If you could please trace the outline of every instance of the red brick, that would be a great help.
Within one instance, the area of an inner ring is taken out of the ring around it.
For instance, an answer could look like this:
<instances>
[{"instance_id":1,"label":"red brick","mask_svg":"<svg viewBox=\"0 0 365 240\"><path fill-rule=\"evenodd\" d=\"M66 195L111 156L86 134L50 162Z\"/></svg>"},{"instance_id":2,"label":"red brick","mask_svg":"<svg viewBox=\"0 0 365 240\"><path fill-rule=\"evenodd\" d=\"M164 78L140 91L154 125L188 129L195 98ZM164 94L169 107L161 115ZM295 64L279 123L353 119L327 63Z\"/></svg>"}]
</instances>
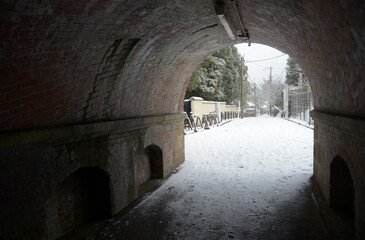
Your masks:
<instances>
[{"instance_id":1,"label":"red brick","mask_svg":"<svg viewBox=\"0 0 365 240\"><path fill-rule=\"evenodd\" d=\"M54 88L56 84L56 82L54 81L49 81L45 82L38 84L34 86L34 90L37 92L44 90L48 90Z\"/></svg>"},{"instance_id":2,"label":"red brick","mask_svg":"<svg viewBox=\"0 0 365 240\"><path fill-rule=\"evenodd\" d=\"M44 63L40 62L31 62L33 63L18 66L18 72L21 73L30 73L30 72L42 70L44 67Z\"/></svg>"},{"instance_id":3,"label":"red brick","mask_svg":"<svg viewBox=\"0 0 365 240\"><path fill-rule=\"evenodd\" d=\"M38 84L39 84L39 79L29 77L29 74L23 74L29 78L22 78L22 80L20 80L20 88L24 88L28 87L35 86Z\"/></svg>"},{"instance_id":4,"label":"red brick","mask_svg":"<svg viewBox=\"0 0 365 240\"><path fill-rule=\"evenodd\" d=\"M46 91L45 92L45 96L50 99L61 99L66 98L67 100L67 95L65 93L65 88L64 86L61 86L57 87L53 89Z\"/></svg>"},{"instance_id":5,"label":"red brick","mask_svg":"<svg viewBox=\"0 0 365 240\"><path fill-rule=\"evenodd\" d=\"M79 16L84 14L85 13L85 9L83 8L78 8L80 9L74 8L66 8L68 9L64 9L64 14L66 15L70 15L70 16L74 15Z\"/></svg>"},{"instance_id":6,"label":"red brick","mask_svg":"<svg viewBox=\"0 0 365 240\"><path fill-rule=\"evenodd\" d=\"M1 2L0 5L1 12L15 12L15 3L13 3L7 2L7 4L4 0L4 2Z\"/></svg>"},{"instance_id":7,"label":"red brick","mask_svg":"<svg viewBox=\"0 0 365 240\"><path fill-rule=\"evenodd\" d=\"M46 34L47 32L45 31L20 31L22 32L18 32L18 38L21 39L34 39L32 40L40 39L44 39L48 36Z\"/></svg>"},{"instance_id":8,"label":"red brick","mask_svg":"<svg viewBox=\"0 0 365 240\"><path fill-rule=\"evenodd\" d=\"M9 113L0 113L0 122L4 122L9 120L10 116Z\"/></svg>"},{"instance_id":9,"label":"red brick","mask_svg":"<svg viewBox=\"0 0 365 240\"><path fill-rule=\"evenodd\" d=\"M23 97L28 96L32 94L33 94L33 88L29 87L25 88L24 88L13 92L8 94L7 96L8 100L10 100Z\"/></svg>"},{"instance_id":10,"label":"red brick","mask_svg":"<svg viewBox=\"0 0 365 240\"><path fill-rule=\"evenodd\" d=\"M21 81L25 81L31 78L31 77L32 76L27 73L24 73L20 74L16 74L8 77L5 79L9 82L11 82L15 84L16 83L18 87Z\"/></svg>"},{"instance_id":11,"label":"red brick","mask_svg":"<svg viewBox=\"0 0 365 240\"><path fill-rule=\"evenodd\" d=\"M4 102L1 104L0 105L0 112L3 112L8 111L15 108L20 106L20 100L18 99L14 99L16 100Z\"/></svg>"},{"instance_id":12,"label":"red brick","mask_svg":"<svg viewBox=\"0 0 365 240\"><path fill-rule=\"evenodd\" d=\"M16 55L17 56L21 57L24 56L31 56L35 54L35 50L32 48L19 48L18 50L17 48Z\"/></svg>"},{"instance_id":13,"label":"red brick","mask_svg":"<svg viewBox=\"0 0 365 240\"><path fill-rule=\"evenodd\" d=\"M10 32L0 31L0 40L16 40L17 38L16 33L12 32L8 31Z\"/></svg>"},{"instance_id":14,"label":"red brick","mask_svg":"<svg viewBox=\"0 0 365 240\"><path fill-rule=\"evenodd\" d=\"M6 99L6 94L0 94L0 104L2 104L6 102L7 98Z\"/></svg>"},{"instance_id":15,"label":"red brick","mask_svg":"<svg viewBox=\"0 0 365 240\"><path fill-rule=\"evenodd\" d=\"M39 98L39 99L29 102L23 102L23 113L26 114L30 114L32 111L33 113L35 109L45 108L43 107L47 106L50 102L51 104L52 100L47 98Z\"/></svg>"},{"instance_id":16,"label":"red brick","mask_svg":"<svg viewBox=\"0 0 365 240\"><path fill-rule=\"evenodd\" d=\"M45 64L47 69L48 68L56 68L61 66L65 66L66 62L66 58L59 58L58 59L54 59L48 60Z\"/></svg>"},{"instance_id":17,"label":"red brick","mask_svg":"<svg viewBox=\"0 0 365 240\"><path fill-rule=\"evenodd\" d=\"M0 22L0 27L1 31L12 31L14 32L22 30L30 31L33 30L33 23L31 22L22 22L22 24L14 23L12 23Z\"/></svg>"},{"instance_id":18,"label":"red brick","mask_svg":"<svg viewBox=\"0 0 365 240\"><path fill-rule=\"evenodd\" d=\"M3 65L5 66L0 66L1 67L0 70L0 75L5 76L7 76L17 74L17 67L10 67Z\"/></svg>"},{"instance_id":19,"label":"red brick","mask_svg":"<svg viewBox=\"0 0 365 240\"><path fill-rule=\"evenodd\" d=\"M19 21L19 17L17 13L13 12L1 12L0 17L0 22L7 23L18 23Z\"/></svg>"},{"instance_id":20,"label":"red brick","mask_svg":"<svg viewBox=\"0 0 365 240\"><path fill-rule=\"evenodd\" d=\"M44 92L40 92L36 93L27 97L25 97L21 98L21 102L25 105L25 104L33 102L41 99L44 98Z\"/></svg>"},{"instance_id":21,"label":"red brick","mask_svg":"<svg viewBox=\"0 0 365 240\"><path fill-rule=\"evenodd\" d=\"M30 64L32 60L32 56L23 56L25 57L12 58L8 58L4 59L1 63L1 65L6 66L10 66L12 67L17 66L21 64Z\"/></svg>"},{"instance_id":22,"label":"red brick","mask_svg":"<svg viewBox=\"0 0 365 240\"><path fill-rule=\"evenodd\" d=\"M38 15L21 15L20 17L20 21L23 22L30 22L38 24L40 23L47 24L49 25L55 17L54 16ZM36 27L37 30L42 29Z\"/></svg>"},{"instance_id":23,"label":"red brick","mask_svg":"<svg viewBox=\"0 0 365 240\"><path fill-rule=\"evenodd\" d=\"M22 39L18 40L17 41L17 47L20 48L30 48L34 47L34 40Z\"/></svg>"},{"instance_id":24,"label":"red brick","mask_svg":"<svg viewBox=\"0 0 365 240\"><path fill-rule=\"evenodd\" d=\"M18 105L20 106L10 109L9 112L11 116L19 116L25 111L27 110L25 108L24 110L24 105L20 104Z\"/></svg>"},{"instance_id":25,"label":"red brick","mask_svg":"<svg viewBox=\"0 0 365 240\"><path fill-rule=\"evenodd\" d=\"M0 92L3 94L7 94L9 93L20 89L19 84L20 83L16 81L12 81L7 78L3 84L0 89Z\"/></svg>"},{"instance_id":26,"label":"red brick","mask_svg":"<svg viewBox=\"0 0 365 240\"><path fill-rule=\"evenodd\" d=\"M16 116L11 119L10 120L8 124L13 128L16 128L22 126L22 125L25 121L25 120L22 116L18 115L19 116Z\"/></svg>"}]
</instances>

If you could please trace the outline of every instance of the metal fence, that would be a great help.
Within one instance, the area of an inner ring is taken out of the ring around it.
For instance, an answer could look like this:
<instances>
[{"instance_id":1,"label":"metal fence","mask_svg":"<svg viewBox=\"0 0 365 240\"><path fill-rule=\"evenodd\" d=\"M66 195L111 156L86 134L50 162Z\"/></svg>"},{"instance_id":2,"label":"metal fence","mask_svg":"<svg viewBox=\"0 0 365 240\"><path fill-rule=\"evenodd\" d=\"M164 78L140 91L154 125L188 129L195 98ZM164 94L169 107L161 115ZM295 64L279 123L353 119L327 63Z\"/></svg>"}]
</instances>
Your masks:
<instances>
[{"instance_id":1,"label":"metal fence","mask_svg":"<svg viewBox=\"0 0 365 240\"><path fill-rule=\"evenodd\" d=\"M190 131L198 132L198 130L208 129L211 127L216 126L223 121L224 121L239 117L239 113L234 111L223 111L225 112L221 112L221 117L220 119L216 112L211 112L208 114L203 114L202 118L200 118L199 114L194 114L190 113L190 117L188 114L184 122L184 127L185 133L189 132Z\"/></svg>"},{"instance_id":2,"label":"metal fence","mask_svg":"<svg viewBox=\"0 0 365 240\"><path fill-rule=\"evenodd\" d=\"M313 108L312 92L311 91L308 85L304 85L300 87L296 87L291 89L289 87L289 104L288 102L289 117L303 121L307 122L309 124L313 124L313 120L311 118L309 113Z\"/></svg>"},{"instance_id":3,"label":"metal fence","mask_svg":"<svg viewBox=\"0 0 365 240\"><path fill-rule=\"evenodd\" d=\"M190 114L190 118L188 115L186 118L184 122L184 126L185 132L192 130L197 133L198 129L209 129L209 127L216 125L218 125L219 121L219 119L216 113L210 113L208 114L203 114L203 116L201 119L199 115Z\"/></svg>"}]
</instances>

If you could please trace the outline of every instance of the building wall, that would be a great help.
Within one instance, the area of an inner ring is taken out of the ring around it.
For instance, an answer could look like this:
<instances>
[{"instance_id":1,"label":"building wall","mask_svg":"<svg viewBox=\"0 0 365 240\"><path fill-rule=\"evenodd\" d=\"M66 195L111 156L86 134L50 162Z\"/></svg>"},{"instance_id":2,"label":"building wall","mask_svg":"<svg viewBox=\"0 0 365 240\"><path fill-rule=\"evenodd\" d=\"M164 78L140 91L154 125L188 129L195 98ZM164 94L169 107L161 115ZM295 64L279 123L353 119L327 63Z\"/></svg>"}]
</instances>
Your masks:
<instances>
[{"instance_id":1,"label":"building wall","mask_svg":"<svg viewBox=\"0 0 365 240\"><path fill-rule=\"evenodd\" d=\"M201 116L202 118L203 114L208 114L211 112L217 112L216 106L216 102L212 101L205 101L201 98L193 98L189 101L191 101L191 109L193 113L199 115L200 118ZM220 102L220 106L221 112L228 111L240 112L237 106L233 105L226 105L226 103L224 102Z\"/></svg>"},{"instance_id":2,"label":"building wall","mask_svg":"<svg viewBox=\"0 0 365 240\"><path fill-rule=\"evenodd\" d=\"M193 114L199 115L200 118L202 118L203 114L209 114L210 112L214 112L216 111L216 107L215 102L209 101L204 101L204 100L200 98L201 99L191 99L191 109Z\"/></svg>"},{"instance_id":3,"label":"building wall","mask_svg":"<svg viewBox=\"0 0 365 240\"><path fill-rule=\"evenodd\" d=\"M238 109L240 108L234 105L225 105L224 103L223 107L224 107L222 111L230 111L239 112L240 110Z\"/></svg>"}]
</instances>

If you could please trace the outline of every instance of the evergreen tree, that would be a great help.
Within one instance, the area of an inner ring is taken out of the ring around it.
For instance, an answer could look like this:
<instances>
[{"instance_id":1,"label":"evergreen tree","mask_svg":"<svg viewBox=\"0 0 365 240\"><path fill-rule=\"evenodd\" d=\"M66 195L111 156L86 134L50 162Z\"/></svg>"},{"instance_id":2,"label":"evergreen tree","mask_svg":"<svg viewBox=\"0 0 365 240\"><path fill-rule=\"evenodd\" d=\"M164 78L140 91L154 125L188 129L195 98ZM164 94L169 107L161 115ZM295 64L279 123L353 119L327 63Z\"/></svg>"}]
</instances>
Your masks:
<instances>
[{"instance_id":1,"label":"evergreen tree","mask_svg":"<svg viewBox=\"0 0 365 240\"><path fill-rule=\"evenodd\" d=\"M236 47L230 46L231 47L224 48L218 51L206 59L193 74L190 80L185 97L187 99L193 96L201 97L206 100L217 101L224 101L228 103L232 103L236 102L240 95L241 78L242 74L240 56ZM247 67L244 67L244 73L246 76Z\"/></svg>"},{"instance_id":2,"label":"evergreen tree","mask_svg":"<svg viewBox=\"0 0 365 240\"><path fill-rule=\"evenodd\" d=\"M285 84L297 86L298 84L299 79L300 75L302 72L302 70L298 64L294 62L295 61L290 58L288 58L287 62L286 73L286 77Z\"/></svg>"}]
</instances>

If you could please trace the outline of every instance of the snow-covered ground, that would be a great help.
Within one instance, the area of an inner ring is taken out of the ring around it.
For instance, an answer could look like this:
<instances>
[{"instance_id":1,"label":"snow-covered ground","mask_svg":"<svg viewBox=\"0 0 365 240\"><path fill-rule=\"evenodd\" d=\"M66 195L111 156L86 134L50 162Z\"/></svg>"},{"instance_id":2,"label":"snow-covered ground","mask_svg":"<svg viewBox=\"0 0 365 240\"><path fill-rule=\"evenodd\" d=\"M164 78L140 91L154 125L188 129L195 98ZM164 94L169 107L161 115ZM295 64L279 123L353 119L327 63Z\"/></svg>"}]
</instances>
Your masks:
<instances>
[{"instance_id":1,"label":"snow-covered ground","mask_svg":"<svg viewBox=\"0 0 365 240\"><path fill-rule=\"evenodd\" d=\"M172 177L165 184L165 188L185 187L184 198L174 200L169 206L176 217L169 224L183 224L204 221L204 217L220 220L218 225L225 224L233 227L242 221L242 216L252 217L254 222L247 231L256 231L261 227L256 216L275 215L281 205L294 200L307 184L313 172L313 130L301 126L283 119L264 116L256 118L237 119L225 125L185 137L186 151L186 159L179 173ZM189 214L183 215L175 213L185 213L188 209Z\"/></svg>"},{"instance_id":2,"label":"snow-covered ground","mask_svg":"<svg viewBox=\"0 0 365 240\"><path fill-rule=\"evenodd\" d=\"M122 236L133 239L225 239L229 238L242 239L310 239L310 235L317 239L326 239L322 223L313 202L309 185L309 179L312 175L313 161L313 130L280 118L259 117L255 118L236 119L227 124L194 134L190 134L185 137L186 153L186 161L158 189L146 197L127 214L120 218L113 219L110 226L104 231L99 232L109 239L118 239ZM311 219L316 215L317 219Z\"/></svg>"},{"instance_id":3,"label":"snow-covered ground","mask_svg":"<svg viewBox=\"0 0 365 240\"><path fill-rule=\"evenodd\" d=\"M226 182L235 183L234 192L227 195L242 193L251 195L252 199L270 190L270 199L261 196L253 206L256 210L261 208L265 211L269 211L270 206L264 204L271 199L276 199L276 195L280 195L280 201L284 201L293 197L299 189L305 185L312 174L313 162L313 131L282 119L266 117L259 118L247 118L243 120L236 120L221 127L191 135L186 136L186 162L182 168L181 181L192 181L202 190L208 187L219 194ZM264 205L259 207L260 202ZM178 180L179 176L173 178Z\"/></svg>"}]
</instances>

